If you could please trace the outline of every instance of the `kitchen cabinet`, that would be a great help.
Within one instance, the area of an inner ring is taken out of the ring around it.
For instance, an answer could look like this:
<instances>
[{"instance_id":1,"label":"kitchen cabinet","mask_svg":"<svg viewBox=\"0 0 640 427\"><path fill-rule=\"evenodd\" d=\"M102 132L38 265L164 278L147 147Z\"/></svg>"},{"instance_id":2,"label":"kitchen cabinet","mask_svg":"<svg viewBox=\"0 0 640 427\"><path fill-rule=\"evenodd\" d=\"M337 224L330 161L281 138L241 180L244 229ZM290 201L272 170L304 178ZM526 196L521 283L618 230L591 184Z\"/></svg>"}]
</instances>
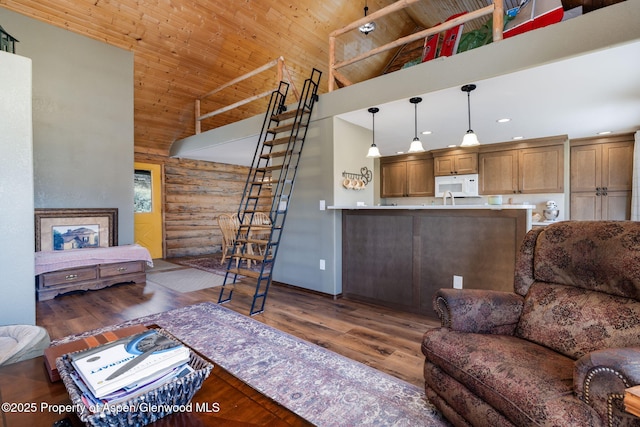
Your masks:
<instances>
[{"instance_id":1,"label":"kitchen cabinet","mask_svg":"<svg viewBox=\"0 0 640 427\"><path fill-rule=\"evenodd\" d=\"M381 173L381 197L385 198L390 197L418 197L433 196L435 192L433 168L433 157L428 153L418 155L399 156L390 158L385 158L381 159L380 167Z\"/></svg>"},{"instance_id":2,"label":"kitchen cabinet","mask_svg":"<svg viewBox=\"0 0 640 427\"><path fill-rule=\"evenodd\" d=\"M439 151L434 155L434 176L442 176L456 174L471 174L478 173L478 153L474 151L458 149L454 150Z\"/></svg>"},{"instance_id":3,"label":"kitchen cabinet","mask_svg":"<svg viewBox=\"0 0 640 427\"><path fill-rule=\"evenodd\" d=\"M380 165L381 173L381 197L403 197L406 193L406 162L381 163Z\"/></svg>"},{"instance_id":4,"label":"kitchen cabinet","mask_svg":"<svg viewBox=\"0 0 640 427\"><path fill-rule=\"evenodd\" d=\"M586 138L571 141L570 180L571 196L570 194L571 208L571 220L625 220L630 218L630 211L633 165L633 157L634 143L632 134L626 134L609 137Z\"/></svg>"},{"instance_id":5,"label":"kitchen cabinet","mask_svg":"<svg viewBox=\"0 0 640 427\"><path fill-rule=\"evenodd\" d=\"M479 193L488 195L495 194L507 194L516 193L518 189L518 154L517 150L503 150L487 153L481 153L479 156Z\"/></svg>"},{"instance_id":6,"label":"kitchen cabinet","mask_svg":"<svg viewBox=\"0 0 640 427\"><path fill-rule=\"evenodd\" d=\"M572 192L570 197L571 205L571 212L570 216L572 220L628 220L630 217L630 208L631 200L629 192L624 192L618 191L614 192L601 194L594 192Z\"/></svg>"},{"instance_id":7,"label":"kitchen cabinet","mask_svg":"<svg viewBox=\"0 0 640 427\"><path fill-rule=\"evenodd\" d=\"M493 144L479 153L479 193L483 195L520 193L525 194L548 193L560 193L564 191L564 137L560 138L547 138L512 144Z\"/></svg>"}]
</instances>

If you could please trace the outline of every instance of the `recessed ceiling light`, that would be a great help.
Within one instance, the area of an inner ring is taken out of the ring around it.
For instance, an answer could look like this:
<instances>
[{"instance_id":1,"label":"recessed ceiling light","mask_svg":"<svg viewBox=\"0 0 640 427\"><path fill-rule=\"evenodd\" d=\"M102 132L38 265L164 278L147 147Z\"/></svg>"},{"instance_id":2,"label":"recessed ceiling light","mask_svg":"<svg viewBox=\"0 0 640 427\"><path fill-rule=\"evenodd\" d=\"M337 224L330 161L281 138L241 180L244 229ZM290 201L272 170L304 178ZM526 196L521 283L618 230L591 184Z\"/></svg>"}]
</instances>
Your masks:
<instances>
[{"instance_id":1,"label":"recessed ceiling light","mask_svg":"<svg viewBox=\"0 0 640 427\"><path fill-rule=\"evenodd\" d=\"M511 119L509 118L503 118L496 120L498 124L499 123L505 123L511 121Z\"/></svg>"},{"instance_id":2,"label":"recessed ceiling light","mask_svg":"<svg viewBox=\"0 0 640 427\"><path fill-rule=\"evenodd\" d=\"M429 135L433 132L432 131L426 130L421 133L424 135Z\"/></svg>"},{"instance_id":3,"label":"recessed ceiling light","mask_svg":"<svg viewBox=\"0 0 640 427\"><path fill-rule=\"evenodd\" d=\"M525 138L522 136L516 136L511 139L516 140L520 140Z\"/></svg>"},{"instance_id":4,"label":"recessed ceiling light","mask_svg":"<svg viewBox=\"0 0 640 427\"><path fill-rule=\"evenodd\" d=\"M599 132L598 135L605 135L613 133L610 131L601 131L603 132Z\"/></svg>"}]
</instances>

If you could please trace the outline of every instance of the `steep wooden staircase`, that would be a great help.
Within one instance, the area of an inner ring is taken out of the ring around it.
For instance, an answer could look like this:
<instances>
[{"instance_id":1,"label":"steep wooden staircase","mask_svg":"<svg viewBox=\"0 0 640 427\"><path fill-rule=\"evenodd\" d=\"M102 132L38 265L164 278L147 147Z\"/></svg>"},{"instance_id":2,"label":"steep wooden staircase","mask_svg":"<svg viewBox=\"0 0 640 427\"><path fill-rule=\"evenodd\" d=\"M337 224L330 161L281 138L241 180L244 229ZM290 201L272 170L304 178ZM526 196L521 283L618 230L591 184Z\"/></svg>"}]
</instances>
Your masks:
<instances>
[{"instance_id":1,"label":"steep wooden staircase","mask_svg":"<svg viewBox=\"0 0 640 427\"><path fill-rule=\"evenodd\" d=\"M236 237L236 246L234 255L228 259L226 275L218 299L218 303L229 302L232 298L235 284L241 282L255 284L255 291L250 312L251 316L263 311L272 278L272 274L294 186L296 176L314 105L318 98L317 92L321 74L317 69L313 69L310 77L306 80L300 96L300 100L295 110L286 111L286 101L289 85L285 82L280 82L279 88L272 93L251 167L246 182L238 212L240 224ZM253 261L258 268L242 268L243 263L249 266ZM268 220L264 222L262 212L268 216ZM238 268L235 264L239 258Z\"/></svg>"}]
</instances>

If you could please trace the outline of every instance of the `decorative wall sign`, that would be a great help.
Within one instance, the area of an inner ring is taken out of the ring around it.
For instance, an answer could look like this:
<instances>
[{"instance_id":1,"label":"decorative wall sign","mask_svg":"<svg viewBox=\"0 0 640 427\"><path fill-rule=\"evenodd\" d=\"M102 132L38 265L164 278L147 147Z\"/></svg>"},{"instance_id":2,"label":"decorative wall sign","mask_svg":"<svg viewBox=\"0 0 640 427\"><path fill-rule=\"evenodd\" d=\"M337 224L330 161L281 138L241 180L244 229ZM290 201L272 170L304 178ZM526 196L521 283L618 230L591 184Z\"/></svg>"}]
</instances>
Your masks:
<instances>
[{"instance_id":1,"label":"decorative wall sign","mask_svg":"<svg viewBox=\"0 0 640 427\"><path fill-rule=\"evenodd\" d=\"M366 185L372 180L372 171L366 167L362 167L359 173L353 173L344 171L342 174L343 179L342 183L343 187L348 189L361 190L365 189Z\"/></svg>"}]
</instances>

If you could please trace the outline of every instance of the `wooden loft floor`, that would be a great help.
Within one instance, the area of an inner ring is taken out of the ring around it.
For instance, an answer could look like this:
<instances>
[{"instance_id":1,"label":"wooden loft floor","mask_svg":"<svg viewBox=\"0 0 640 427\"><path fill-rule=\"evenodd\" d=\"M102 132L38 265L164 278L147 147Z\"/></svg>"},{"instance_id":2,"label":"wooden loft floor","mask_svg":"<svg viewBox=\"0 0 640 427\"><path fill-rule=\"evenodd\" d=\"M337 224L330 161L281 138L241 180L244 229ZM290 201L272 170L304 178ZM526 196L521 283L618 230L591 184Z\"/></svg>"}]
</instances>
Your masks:
<instances>
[{"instance_id":1,"label":"wooden loft floor","mask_svg":"<svg viewBox=\"0 0 640 427\"><path fill-rule=\"evenodd\" d=\"M423 316L405 313L351 301L323 296L287 286L275 284L271 289L265 312L253 317L254 319L404 380L423 388L423 357L420 350L421 337L428 328L440 326L438 322ZM68 295L36 303L37 324L46 328L53 339L113 324L143 316L202 302L217 301L219 288L213 288L187 293L179 293L147 281L141 284L123 284L100 290ZM233 300L224 306L243 314L248 314L254 289L248 286L244 289L241 285L236 287Z\"/></svg>"}]
</instances>

